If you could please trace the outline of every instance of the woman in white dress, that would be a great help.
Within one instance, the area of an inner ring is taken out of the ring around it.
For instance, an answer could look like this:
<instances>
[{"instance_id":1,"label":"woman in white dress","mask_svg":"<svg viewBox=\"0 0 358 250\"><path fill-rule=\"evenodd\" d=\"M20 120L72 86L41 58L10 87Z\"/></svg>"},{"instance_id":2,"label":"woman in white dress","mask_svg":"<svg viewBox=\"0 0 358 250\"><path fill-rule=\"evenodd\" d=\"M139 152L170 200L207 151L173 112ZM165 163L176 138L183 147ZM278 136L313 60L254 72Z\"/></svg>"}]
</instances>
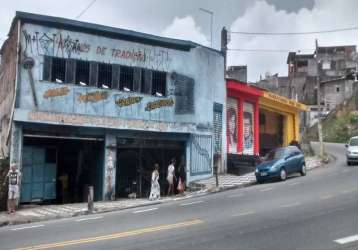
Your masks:
<instances>
[{"instance_id":1,"label":"woman in white dress","mask_svg":"<svg viewBox=\"0 0 358 250\"><path fill-rule=\"evenodd\" d=\"M154 166L154 169L152 173L151 180L151 190L149 198L149 200L156 200L160 199L160 193L159 176L159 164L156 163Z\"/></svg>"},{"instance_id":2,"label":"woman in white dress","mask_svg":"<svg viewBox=\"0 0 358 250\"><path fill-rule=\"evenodd\" d=\"M167 179L169 187L168 185L168 196L172 194L174 194L174 186L175 170L175 159L173 159L172 158L171 163L168 167Z\"/></svg>"}]
</instances>

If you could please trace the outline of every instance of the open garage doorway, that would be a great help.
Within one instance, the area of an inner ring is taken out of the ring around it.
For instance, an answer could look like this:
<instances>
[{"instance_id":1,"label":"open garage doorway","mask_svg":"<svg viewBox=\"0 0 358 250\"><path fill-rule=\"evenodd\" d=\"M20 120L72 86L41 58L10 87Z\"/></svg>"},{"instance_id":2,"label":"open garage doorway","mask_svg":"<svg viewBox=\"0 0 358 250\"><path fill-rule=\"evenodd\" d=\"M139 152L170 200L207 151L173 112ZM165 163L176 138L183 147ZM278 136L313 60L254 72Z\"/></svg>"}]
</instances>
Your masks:
<instances>
[{"instance_id":1,"label":"open garage doorway","mask_svg":"<svg viewBox=\"0 0 358 250\"><path fill-rule=\"evenodd\" d=\"M97 139L73 139L29 136L24 136L23 159L22 166L23 175L21 193L21 202L24 203L55 203L60 204L82 202L86 201L88 186L94 186L95 196L95 200L101 200L102 195L103 157L104 144L103 146L103 140Z\"/></svg>"},{"instance_id":2,"label":"open garage doorway","mask_svg":"<svg viewBox=\"0 0 358 250\"><path fill-rule=\"evenodd\" d=\"M259 132L260 136L260 149L259 151L261 156L266 155L270 151L275 148L283 146L284 130L284 121L285 117L280 114L266 109L260 108L259 113L259 122L260 128Z\"/></svg>"},{"instance_id":3,"label":"open garage doorway","mask_svg":"<svg viewBox=\"0 0 358 250\"><path fill-rule=\"evenodd\" d=\"M117 198L130 197L149 197L151 185L151 174L154 168L154 164L158 163L160 168L159 169L160 177L159 181L161 189L161 196L165 195L168 187L166 179L167 169L171 159L173 158L177 161L175 165L176 171L176 176L179 176L181 168L186 168L185 157L185 142L180 141L160 140L130 139L123 139L118 140L116 183L116 192Z\"/></svg>"}]
</instances>

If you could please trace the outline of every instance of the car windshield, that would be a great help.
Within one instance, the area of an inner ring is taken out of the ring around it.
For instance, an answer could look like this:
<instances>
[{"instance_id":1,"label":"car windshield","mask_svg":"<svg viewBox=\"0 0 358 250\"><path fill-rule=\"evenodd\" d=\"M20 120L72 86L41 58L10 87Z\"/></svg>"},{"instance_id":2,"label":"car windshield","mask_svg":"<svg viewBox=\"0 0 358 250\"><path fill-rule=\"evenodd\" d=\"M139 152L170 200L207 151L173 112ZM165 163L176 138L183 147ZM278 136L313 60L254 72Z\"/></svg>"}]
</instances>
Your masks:
<instances>
[{"instance_id":1,"label":"car windshield","mask_svg":"<svg viewBox=\"0 0 358 250\"><path fill-rule=\"evenodd\" d=\"M286 151L285 148L280 148L273 150L269 152L266 158L266 160L270 160L283 158L285 154Z\"/></svg>"},{"instance_id":2,"label":"car windshield","mask_svg":"<svg viewBox=\"0 0 358 250\"><path fill-rule=\"evenodd\" d=\"M351 146L358 146L358 138L353 138L352 140L351 138L350 145Z\"/></svg>"}]
</instances>

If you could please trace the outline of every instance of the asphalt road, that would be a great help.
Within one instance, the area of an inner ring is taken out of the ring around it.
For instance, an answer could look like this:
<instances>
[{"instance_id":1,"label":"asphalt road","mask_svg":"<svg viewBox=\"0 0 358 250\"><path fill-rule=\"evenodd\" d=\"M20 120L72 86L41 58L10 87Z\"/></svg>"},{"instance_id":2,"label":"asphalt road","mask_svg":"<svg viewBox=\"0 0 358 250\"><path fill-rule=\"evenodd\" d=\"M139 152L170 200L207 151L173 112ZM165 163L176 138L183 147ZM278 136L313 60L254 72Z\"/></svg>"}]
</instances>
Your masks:
<instances>
[{"instance_id":1,"label":"asphalt road","mask_svg":"<svg viewBox=\"0 0 358 250\"><path fill-rule=\"evenodd\" d=\"M327 150L337 157L336 161L325 168L317 169L308 173L306 177L292 177L284 182L270 183L173 202L165 204L115 212L53 221L0 228L0 249L153 249L157 250L180 249L259 249L286 250L303 249L307 250L358 249L358 166L345 166L344 145L327 144Z\"/></svg>"}]
</instances>

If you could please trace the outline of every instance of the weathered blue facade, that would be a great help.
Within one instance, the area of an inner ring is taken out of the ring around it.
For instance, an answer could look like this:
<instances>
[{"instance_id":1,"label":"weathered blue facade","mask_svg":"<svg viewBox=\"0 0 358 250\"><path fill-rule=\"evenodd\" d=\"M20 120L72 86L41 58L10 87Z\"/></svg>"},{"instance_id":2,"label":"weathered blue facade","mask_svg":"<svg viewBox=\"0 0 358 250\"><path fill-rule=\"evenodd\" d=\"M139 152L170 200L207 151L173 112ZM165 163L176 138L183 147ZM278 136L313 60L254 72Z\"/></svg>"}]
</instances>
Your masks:
<instances>
[{"instance_id":1,"label":"weathered blue facade","mask_svg":"<svg viewBox=\"0 0 358 250\"><path fill-rule=\"evenodd\" d=\"M13 23L19 23L19 61L16 82L16 96L14 100L14 110L11 122L10 155L12 162L22 164L23 138L27 136L34 138L38 136L44 138L79 138L103 141L102 175L98 176L102 188L100 196L104 199L114 199L116 187L116 169L121 163L116 160L119 138L163 138L167 140L179 140L185 144L186 172L187 183L211 176L213 172L213 164L215 151L220 156L218 166L225 166L226 137L225 126L215 129L217 137L214 141L214 106L225 106L226 91L224 77L224 60L220 52L190 42L164 38L102 26L64 19L23 13L17 13ZM134 72L131 76L132 89L120 88L122 79L115 67L123 69L126 65ZM80 61L89 66L88 82L78 82L75 77L82 72L74 67L69 70L75 62L78 68ZM101 83L99 73L102 64L110 65L111 85ZM149 72L162 72L165 89L154 93L155 75ZM58 62L51 58L67 59L62 66L66 68L64 80L54 79L54 73L61 77L62 71L53 65ZM146 83L151 83L152 91L144 91ZM221 114L220 119L221 125L225 119L225 114Z\"/></svg>"}]
</instances>

